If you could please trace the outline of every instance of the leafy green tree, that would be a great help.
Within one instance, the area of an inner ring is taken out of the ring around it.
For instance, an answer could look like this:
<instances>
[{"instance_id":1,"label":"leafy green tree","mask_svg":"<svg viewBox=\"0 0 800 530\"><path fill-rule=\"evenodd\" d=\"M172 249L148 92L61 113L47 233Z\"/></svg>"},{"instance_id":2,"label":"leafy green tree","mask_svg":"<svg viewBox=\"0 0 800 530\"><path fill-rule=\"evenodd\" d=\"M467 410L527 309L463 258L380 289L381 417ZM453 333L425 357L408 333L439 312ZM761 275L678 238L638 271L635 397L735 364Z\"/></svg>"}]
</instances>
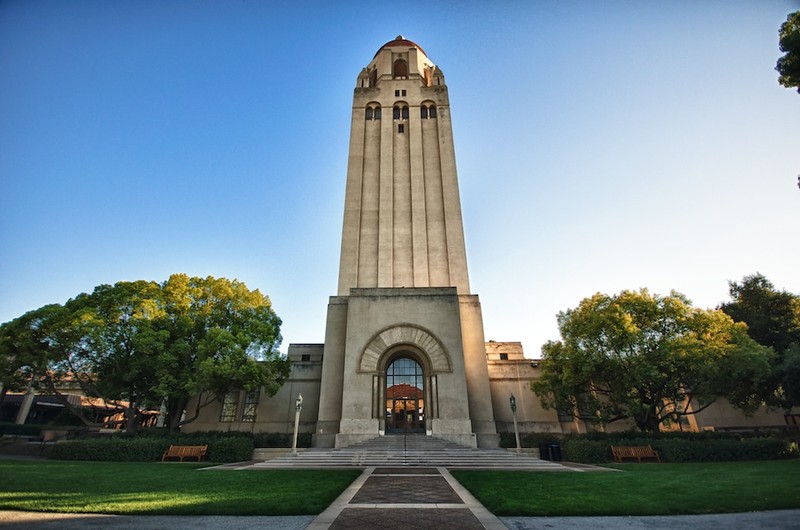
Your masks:
<instances>
[{"instance_id":1,"label":"leafy green tree","mask_svg":"<svg viewBox=\"0 0 800 530\"><path fill-rule=\"evenodd\" d=\"M721 304L720 309L737 321L747 323L749 336L762 345L772 348L776 354L772 360L772 373L765 385L763 393L768 404L785 408L800 405L800 341L800 296L786 291L778 291L771 282L759 273L743 277L742 282L728 282L731 301Z\"/></svg>"},{"instance_id":2,"label":"leafy green tree","mask_svg":"<svg viewBox=\"0 0 800 530\"><path fill-rule=\"evenodd\" d=\"M60 325L64 318L66 310L62 305L52 304L27 313L18 318L0 325L0 359L3 395L8 391L25 391L31 384L36 390L40 388L39 382L46 373L51 362L62 355L61 345L64 341Z\"/></svg>"},{"instance_id":3,"label":"leafy green tree","mask_svg":"<svg viewBox=\"0 0 800 530\"><path fill-rule=\"evenodd\" d=\"M800 11L788 14L786 21L781 26L779 33L779 46L784 55L778 59L777 64L775 69L779 72L779 83L785 87L790 88L797 87L798 93L800 93Z\"/></svg>"},{"instance_id":4,"label":"leafy green tree","mask_svg":"<svg viewBox=\"0 0 800 530\"><path fill-rule=\"evenodd\" d=\"M166 346L169 333L159 328L159 323L165 316L161 295L161 287L155 282L136 281L97 286L91 294L82 294L65 304L73 316L71 325L78 338L73 344L70 357L81 365L69 364L70 377L77 380L88 395L104 398L108 404L127 403L124 408L126 428L131 430L137 427L141 407L158 407L159 400L154 388L158 383L156 376L155 361Z\"/></svg>"},{"instance_id":5,"label":"leafy green tree","mask_svg":"<svg viewBox=\"0 0 800 530\"><path fill-rule=\"evenodd\" d=\"M721 397L746 411L753 411L760 403L759 388L769 372L769 350L753 341L746 333L746 326L736 323L721 311L695 309L683 295L674 292L664 297L643 290L622 292L614 297L599 293L583 300L577 308L561 312L557 317L562 340L548 342L543 346L542 377L531 385L545 407L578 412L583 416L592 415L602 424L631 418L641 431L657 432L662 424L679 421L681 417L699 412Z\"/></svg>"},{"instance_id":6,"label":"leafy green tree","mask_svg":"<svg viewBox=\"0 0 800 530\"><path fill-rule=\"evenodd\" d=\"M87 396L103 398L108 404L124 403L126 428L135 429L142 407L156 408L166 401L171 428L180 426L184 410L191 397L199 396L194 409L182 423L186 423L198 417L199 410L233 390L263 388L267 394L274 395L288 376L291 365L278 353L280 320L273 310L269 299L257 290L251 291L241 282L220 278L191 278L184 274L176 274L163 283L140 281L98 286L91 294L82 294L63 305L46 306L0 326L0 360L8 371L3 380L4 388L18 389L29 384L41 392L61 396L63 402L76 414L82 415L59 390L66 385L78 385ZM91 419L82 416L84 423L91 424Z\"/></svg>"},{"instance_id":7,"label":"leafy green tree","mask_svg":"<svg viewBox=\"0 0 800 530\"><path fill-rule=\"evenodd\" d=\"M184 424L196 419L201 408L221 398L232 389L252 390L261 387L269 395L274 395L289 375L290 363L277 352L281 339L279 329L281 322L273 310L269 299L257 290L251 291L242 283L235 280L189 277L183 274L175 274L163 286L166 317L160 325L169 332L168 347L162 352L156 364L158 368L158 394L167 400L171 427L181 425L181 415L192 397L197 396L194 411L188 411Z\"/></svg>"},{"instance_id":8,"label":"leafy green tree","mask_svg":"<svg viewBox=\"0 0 800 530\"><path fill-rule=\"evenodd\" d=\"M785 352L792 344L800 343L800 296L786 291L778 291L770 281L760 273L745 276L741 282L729 282L729 291L732 301L720 304L720 309L737 321L744 322L748 325L748 334L760 344L774 348L777 353Z\"/></svg>"}]
</instances>

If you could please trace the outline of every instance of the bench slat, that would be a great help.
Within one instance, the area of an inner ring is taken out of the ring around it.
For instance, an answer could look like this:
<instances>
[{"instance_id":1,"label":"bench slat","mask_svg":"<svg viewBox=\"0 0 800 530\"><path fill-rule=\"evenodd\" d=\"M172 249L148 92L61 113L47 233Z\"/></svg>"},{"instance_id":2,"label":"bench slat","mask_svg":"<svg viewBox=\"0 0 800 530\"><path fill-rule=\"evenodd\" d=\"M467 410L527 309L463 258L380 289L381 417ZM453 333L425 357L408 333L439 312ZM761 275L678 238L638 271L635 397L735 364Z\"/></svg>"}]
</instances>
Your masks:
<instances>
[{"instance_id":1,"label":"bench slat","mask_svg":"<svg viewBox=\"0 0 800 530\"><path fill-rule=\"evenodd\" d=\"M651 446L647 445L645 446L611 446L612 453L617 463L621 463L623 459L627 458L634 459L641 463L642 458L651 458L656 459L660 464L660 455Z\"/></svg>"},{"instance_id":2,"label":"bench slat","mask_svg":"<svg viewBox=\"0 0 800 530\"><path fill-rule=\"evenodd\" d=\"M196 458L198 462L204 460L208 446L206 445L191 446L171 445L164 453L162 457L162 462L166 461L167 459L176 458L181 462L183 462L185 458Z\"/></svg>"}]
</instances>

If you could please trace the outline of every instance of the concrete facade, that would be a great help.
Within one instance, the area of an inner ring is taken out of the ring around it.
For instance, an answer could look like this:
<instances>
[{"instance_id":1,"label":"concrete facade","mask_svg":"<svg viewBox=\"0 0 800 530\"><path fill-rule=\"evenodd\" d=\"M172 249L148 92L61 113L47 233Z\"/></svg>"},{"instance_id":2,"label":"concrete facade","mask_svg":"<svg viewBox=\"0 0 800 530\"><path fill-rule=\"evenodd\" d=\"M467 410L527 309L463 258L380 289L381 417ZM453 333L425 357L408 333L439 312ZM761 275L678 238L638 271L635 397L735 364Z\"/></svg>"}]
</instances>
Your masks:
<instances>
[{"instance_id":1,"label":"concrete facade","mask_svg":"<svg viewBox=\"0 0 800 530\"><path fill-rule=\"evenodd\" d=\"M560 434L593 430L598 426L544 407L529 387L540 375L538 361L526 358L519 342L485 342L479 297L470 292L447 86L443 74L418 45L400 36L382 46L357 77L353 100L338 289L329 300L324 344L290 344L288 354L293 366L290 380L271 398L240 393L207 408L185 430L224 430L291 433L298 392L304 396L300 430L311 434L316 447L344 447L372 438L411 429L471 447L496 447L500 432L513 432L509 397L515 395L519 431ZM782 415L761 411L749 418L720 402L692 419L687 429L778 427L785 425ZM623 430L632 426L621 422L606 426L604 430Z\"/></svg>"},{"instance_id":2,"label":"concrete facade","mask_svg":"<svg viewBox=\"0 0 800 530\"><path fill-rule=\"evenodd\" d=\"M405 418L414 413L413 428L469 446L493 446L497 444L485 354L481 311L478 297L470 293L447 87L442 73L418 45L399 36L382 47L357 78L353 101L338 292L329 302L318 422L314 445L342 447L398 429L397 414ZM412 359L420 373L411 395L398 398L399 385L392 384L391 364L398 359Z\"/></svg>"}]
</instances>

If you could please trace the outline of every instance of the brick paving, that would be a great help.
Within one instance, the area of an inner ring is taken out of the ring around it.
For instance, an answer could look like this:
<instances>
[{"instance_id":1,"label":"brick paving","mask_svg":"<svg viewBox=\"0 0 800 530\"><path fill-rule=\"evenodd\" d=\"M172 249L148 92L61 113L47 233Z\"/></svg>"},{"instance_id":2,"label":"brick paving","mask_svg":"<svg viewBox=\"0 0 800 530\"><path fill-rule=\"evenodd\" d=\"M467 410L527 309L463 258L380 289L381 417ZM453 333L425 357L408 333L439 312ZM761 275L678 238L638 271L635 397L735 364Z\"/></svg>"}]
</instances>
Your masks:
<instances>
[{"instance_id":1,"label":"brick paving","mask_svg":"<svg viewBox=\"0 0 800 530\"><path fill-rule=\"evenodd\" d=\"M332 505L309 525L309 530L378 529L402 530L407 529L458 530L505 529L504 525L453 479L445 468L407 467L369 467Z\"/></svg>"},{"instance_id":2,"label":"brick paving","mask_svg":"<svg viewBox=\"0 0 800 530\"><path fill-rule=\"evenodd\" d=\"M441 475L432 475L428 474L411 476L405 475L377 475L373 472L349 504L441 504L445 503L456 504L464 504L463 501Z\"/></svg>"},{"instance_id":3,"label":"brick paving","mask_svg":"<svg viewBox=\"0 0 800 530\"><path fill-rule=\"evenodd\" d=\"M432 509L417 509L411 508L389 509L369 509L345 508L329 529L335 530L407 529L456 530L483 530L484 527L471 511L465 508L459 509L446 508Z\"/></svg>"}]
</instances>

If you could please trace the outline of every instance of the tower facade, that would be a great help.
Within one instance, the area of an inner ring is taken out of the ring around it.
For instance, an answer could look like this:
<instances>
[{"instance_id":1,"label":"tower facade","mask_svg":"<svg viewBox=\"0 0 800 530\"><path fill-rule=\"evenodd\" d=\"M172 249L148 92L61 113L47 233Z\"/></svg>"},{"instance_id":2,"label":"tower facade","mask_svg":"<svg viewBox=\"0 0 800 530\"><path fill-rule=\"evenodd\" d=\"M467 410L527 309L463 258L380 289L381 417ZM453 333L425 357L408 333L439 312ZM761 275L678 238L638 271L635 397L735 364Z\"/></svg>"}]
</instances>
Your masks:
<instances>
[{"instance_id":1,"label":"tower facade","mask_svg":"<svg viewBox=\"0 0 800 530\"><path fill-rule=\"evenodd\" d=\"M469 288L448 91L441 70L434 65L418 45L399 36L382 47L357 79L352 111L346 195L338 294L346 297L351 288L426 287L456 287L458 294L469 294Z\"/></svg>"},{"instance_id":2,"label":"tower facade","mask_svg":"<svg viewBox=\"0 0 800 530\"><path fill-rule=\"evenodd\" d=\"M492 446L497 444L490 390L480 304L477 296L470 294L448 92L442 72L417 44L400 36L382 46L357 78L353 101L338 291L329 301L315 442L317 446L346 446L375 436L403 432L422 432L468 445Z\"/></svg>"}]
</instances>

